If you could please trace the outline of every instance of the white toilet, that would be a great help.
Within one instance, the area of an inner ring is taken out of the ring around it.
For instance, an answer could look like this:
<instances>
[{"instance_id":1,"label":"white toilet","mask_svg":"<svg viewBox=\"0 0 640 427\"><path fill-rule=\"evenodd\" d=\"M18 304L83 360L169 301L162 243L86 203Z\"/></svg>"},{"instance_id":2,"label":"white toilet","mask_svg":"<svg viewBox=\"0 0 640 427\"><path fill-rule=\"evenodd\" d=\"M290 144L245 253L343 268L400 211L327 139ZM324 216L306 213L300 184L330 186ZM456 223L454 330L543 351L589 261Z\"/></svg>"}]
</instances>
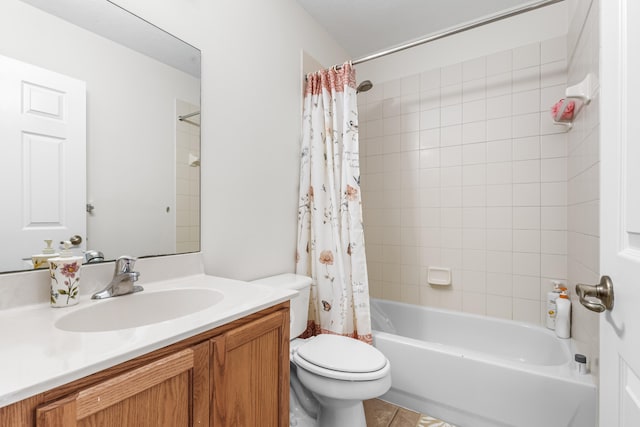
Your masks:
<instances>
[{"instance_id":1,"label":"white toilet","mask_svg":"<svg viewBox=\"0 0 640 427\"><path fill-rule=\"evenodd\" d=\"M362 401L380 396L389 390L391 385L390 364L384 355L374 347L354 339L336 335L325 334L307 339L296 338L306 329L311 278L290 273L253 281L264 285L299 290L299 295L291 300L290 328L291 344L291 392L292 402L290 425L301 427L313 426L326 427L366 427L364 412ZM299 402L302 408L296 407ZM309 390L313 396L309 396Z\"/></svg>"}]
</instances>

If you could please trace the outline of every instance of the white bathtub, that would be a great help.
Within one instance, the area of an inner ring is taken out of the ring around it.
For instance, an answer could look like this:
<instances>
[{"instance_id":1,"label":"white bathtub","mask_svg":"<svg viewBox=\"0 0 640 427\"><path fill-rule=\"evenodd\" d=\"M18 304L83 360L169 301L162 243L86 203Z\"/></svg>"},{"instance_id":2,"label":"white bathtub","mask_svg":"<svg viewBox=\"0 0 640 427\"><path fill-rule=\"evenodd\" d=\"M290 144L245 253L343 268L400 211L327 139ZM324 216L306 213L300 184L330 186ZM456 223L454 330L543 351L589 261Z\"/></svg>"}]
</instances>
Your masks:
<instances>
[{"instance_id":1,"label":"white bathtub","mask_svg":"<svg viewBox=\"0 0 640 427\"><path fill-rule=\"evenodd\" d=\"M552 331L529 324L381 300L372 300L372 320L374 344L391 361L392 389L381 399L443 419L459 427L595 427L597 413L596 388L590 375L580 375L576 372L569 346L569 340L558 339Z\"/></svg>"}]
</instances>

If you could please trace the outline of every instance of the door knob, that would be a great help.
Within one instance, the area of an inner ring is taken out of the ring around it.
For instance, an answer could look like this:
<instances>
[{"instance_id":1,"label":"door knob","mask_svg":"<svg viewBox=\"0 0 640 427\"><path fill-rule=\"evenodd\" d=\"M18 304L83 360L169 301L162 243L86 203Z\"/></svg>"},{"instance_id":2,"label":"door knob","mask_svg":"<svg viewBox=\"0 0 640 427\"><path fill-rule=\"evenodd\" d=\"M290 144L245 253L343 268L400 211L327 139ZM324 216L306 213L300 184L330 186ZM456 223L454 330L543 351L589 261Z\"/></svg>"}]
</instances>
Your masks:
<instances>
[{"instance_id":1,"label":"door knob","mask_svg":"<svg viewBox=\"0 0 640 427\"><path fill-rule=\"evenodd\" d=\"M592 311L600 313L606 310L612 310L614 303L614 299L613 284L609 276L602 276L599 284L595 285L577 284L575 289L581 304ZM586 299L586 297L590 297L601 300L601 303L591 300Z\"/></svg>"}]
</instances>

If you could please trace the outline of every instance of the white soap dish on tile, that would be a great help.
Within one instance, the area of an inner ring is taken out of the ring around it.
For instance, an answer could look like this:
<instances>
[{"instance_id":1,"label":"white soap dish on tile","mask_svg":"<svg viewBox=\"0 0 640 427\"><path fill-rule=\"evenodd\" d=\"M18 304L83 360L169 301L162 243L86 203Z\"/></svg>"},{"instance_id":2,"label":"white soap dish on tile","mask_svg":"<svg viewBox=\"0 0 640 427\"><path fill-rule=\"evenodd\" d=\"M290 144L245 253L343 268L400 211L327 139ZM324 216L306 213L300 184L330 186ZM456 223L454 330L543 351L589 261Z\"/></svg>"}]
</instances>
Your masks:
<instances>
[{"instance_id":1,"label":"white soap dish on tile","mask_svg":"<svg viewBox=\"0 0 640 427\"><path fill-rule=\"evenodd\" d=\"M430 285L443 286L451 286L451 269L447 268L433 267L428 267L427 281Z\"/></svg>"}]
</instances>

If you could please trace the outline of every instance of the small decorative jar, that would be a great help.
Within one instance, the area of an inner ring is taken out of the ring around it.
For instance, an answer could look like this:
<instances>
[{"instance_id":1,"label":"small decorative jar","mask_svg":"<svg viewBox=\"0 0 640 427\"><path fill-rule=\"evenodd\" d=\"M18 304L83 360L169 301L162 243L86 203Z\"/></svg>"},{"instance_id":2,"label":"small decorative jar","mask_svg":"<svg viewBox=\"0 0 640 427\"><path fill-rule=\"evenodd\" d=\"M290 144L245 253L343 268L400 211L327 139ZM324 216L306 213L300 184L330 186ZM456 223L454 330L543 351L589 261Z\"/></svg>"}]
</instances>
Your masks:
<instances>
[{"instance_id":1,"label":"small decorative jar","mask_svg":"<svg viewBox=\"0 0 640 427\"><path fill-rule=\"evenodd\" d=\"M61 251L61 256L56 258L49 258L49 264L51 291L51 296L50 301L52 307L65 307L75 305L79 302L80 271L82 264L83 257L79 256L73 256L69 249L70 243L64 242L65 249Z\"/></svg>"}]
</instances>

